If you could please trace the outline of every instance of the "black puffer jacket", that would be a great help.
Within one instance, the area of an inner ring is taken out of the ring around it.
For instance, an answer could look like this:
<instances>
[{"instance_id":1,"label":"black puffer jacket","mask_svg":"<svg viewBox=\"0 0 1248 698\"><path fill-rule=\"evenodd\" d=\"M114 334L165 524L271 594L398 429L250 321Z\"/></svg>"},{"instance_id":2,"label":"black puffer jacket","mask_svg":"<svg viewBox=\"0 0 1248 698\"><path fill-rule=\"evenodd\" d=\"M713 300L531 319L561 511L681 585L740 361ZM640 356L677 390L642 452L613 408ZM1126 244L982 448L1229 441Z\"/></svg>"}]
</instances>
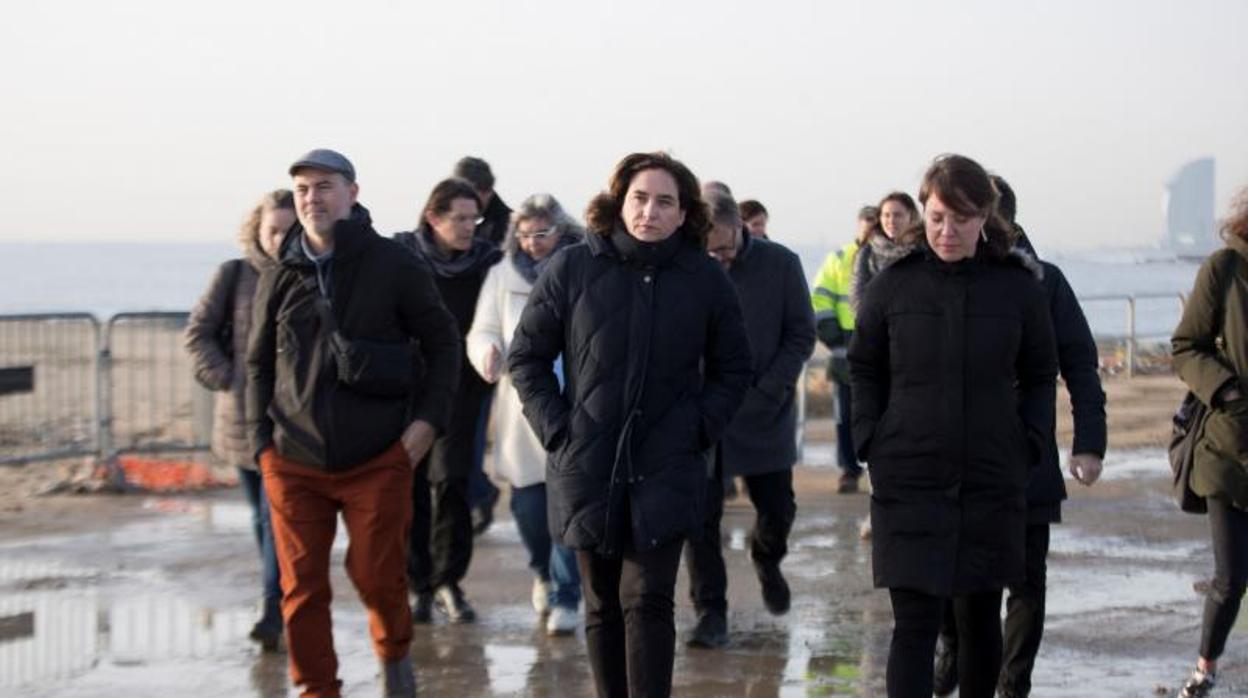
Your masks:
<instances>
[{"instance_id":1,"label":"black puffer jacket","mask_svg":"<svg viewBox=\"0 0 1248 698\"><path fill-rule=\"evenodd\" d=\"M246 413L254 454L271 445L282 456L317 469L340 471L360 464L392 446L411 422L421 418L440 430L445 427L460 368L461 344L453 319L442 304L428 268L394 242L376 235L367 210L356 204L350 219L336 223L329 278L332 313L338 328L346 338L390 342L417 340L419 352L413 354L413 370L425 376L415 395L394 398L366 395L340 384L321 320L315 263L302 251L302 228L298 224L285 236L278 266L262 273L256 294L247 361Z\"/></svg>"},{"instance_id":2,"label":"black puffer jacket","mask_svg":"<svg viewBox=\"0 0 1248 698\"><path fill-rule=\"evenodd\" d=\"M586 242L561 250L538 280L525 308L510 349L509 369L524 406L525 416L548 451L548 511L552 532L568 546L617 556L628 534L638 550L654 549L701 526L710 446L719 439L751 381L750 351L735 290L721 268L709 258L698 243L678 233L663 243L662 259L651 267L639 261L616 231L613 241L592 233ZM551 365L562 353L566 384L561 391Z\"/></svg>"},{"instance_id":3,"label":"black puffer jacket","mask_svg":"<svg viewBox=\"0 0 1248 698\"><path fill-rule=\"evenodd\" d=\"M941 596L998 588L1022 578L1027 482L1053 432L1057 362L1053 330L1042 288L1014 256L999 262L978 258L948 265L923 248L878 275L865 292L849 353L854 399L853 432L860 459L869 462L872 485L873 568L876 587L914 589Z\"/></svg>"},{"instance_id":4,"label":"black puffer jacket","mask_svg":"<svg viewBox=\"0 0 1248 698\"><path fill-rule=\"evenodd\" d=\"M742 247L731 266L729 276L738 291L753 356L755 380L720 444L726 474L746 476L758 475L791 468L797 458L796 443L797 412L795 398L796 383L814 347L815 335L813 312L804 274L798 256L777 243L744 234Z\"/></svg>"},{"instance_id":5,"label":"black puffer jacket","mask_svg":"<svg viewBox=\"0 0 1248 698\"><path fill-rule=\"evenodd\" d=\"M1074 425L1073 453L1093 454L1103 458L1107 441L1105 405L1106 400L1098 374L1098 351L1090 329L1073 290L1059 268L1050 263L1041 261L1044 288L1056 339L1060 374L1069 393ZM1067 496L1055 434L1047 440L1040 466L1032 477L1027 490L1030 523L1052 523L1060 521L1060 504Z\"/></svg>"}]
</instances>

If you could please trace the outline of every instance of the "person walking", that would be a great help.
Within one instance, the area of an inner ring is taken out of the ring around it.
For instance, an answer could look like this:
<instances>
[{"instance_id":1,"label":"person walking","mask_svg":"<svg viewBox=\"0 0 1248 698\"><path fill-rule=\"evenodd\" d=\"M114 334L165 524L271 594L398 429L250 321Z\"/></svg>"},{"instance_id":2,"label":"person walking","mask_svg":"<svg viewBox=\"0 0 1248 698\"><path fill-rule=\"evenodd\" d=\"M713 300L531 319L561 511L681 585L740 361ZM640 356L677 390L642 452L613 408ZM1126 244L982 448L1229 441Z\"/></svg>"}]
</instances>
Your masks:
<instances>
[{"instance_id":1,"label":"person walking","mask_svg":"<svg viewBox=\"0 0 1248 698\"><path fill-rule=\"evenodd\" d=\"M472 325L466 339L467 355L480 377L490 384L497 384L492 413L495 435L494 472L511 484L510 509L529 557L529 566L535 574L532 596L533 608L543 617L548 635L568 635L579 626L580 580L573 551L552 539L547 514L546 451L523 415L520 399L504 363L523 309L536 282L557 251L584 240L584 230L563 209L555 198L548 194L538 194L525 199L514 214L507 240L507 260L490 268L479 295Z\"/></svg>"},{"instance_id":2,"label":"person walking","mask_svg":"<svg viewBox=\"0 0 1248 698\"><path fill-rule=\"evenodd\" d=\"M249 632L249 637L269 653L278 649L282 633L280 574L275 550L267 496L248 441L245 414L245 359L252 318L252 303L261 270L273 267L283 238L296 221L293 195L290 190L280 189L265 194L249 214L238 233L238 242L244 253L242 258L229 260L219 267L207 289L190 314L185 334L185 346L191 357L196 378L201 385L215 392L211 449L215 456L235 466L250 509L253 534L260 554L262 575L262 615Z\"/></svg>"},{"instance_id":3,"label":"person walking","mask_svg":"<svg viewBox=\"0 0 1248 698\"><path fill-rule=\"evenodd\" d=\"M748 537L749 555L760 583L764 605L774 615L786 614L791 603L789 586L780 569L796 512L792 468L797 459L797 417L795 389L815 341L814 319L799 258L784 246L744 233L739 209L730 192L707 183L702 190L711 213L712 227L705 244L708 254L722 265L734 284L741 305L753 360L754 379L739 410L719 442L707 486L707 509L702 532L688 539L684 553L690 580L690 594L699 619L687 644L694 647L717 648L727 643L727 578L722 549L723 477L742 476L757 519Z\"/></svg>"},{"instance_id":4,"label":"person walking","mask_svg":"<svg viewBox=\"0 0 1248 698\"><path fill-rule=\"evenodd\" d=\"M508 366L528 420L550 455L547 468L550 526L564 544L576 550L585 600L588 655L598 695L661 698L671 693L675 637L673 614L674 588L684 537L702 528L710 448L720 439L752 381L750 352L736 291L722 269L704 252L704 237L711 224L695 177L685 165L664 153L639 153L626 156L615 168L607 189L588 205L586 242L556 255L535 285L512 341ZM562 355L565 384L560 387L554 363Z\"/></svg>"},{"instance_id":5,"label":"person walking","mask_svg":"<svg viewBox=\"0 0 1248 698\"><path fill-rule=\"evenodd\" d=\"M495 190L496 180L489 163L479 157L465 156L455 164L451 176L467 181L477 193L481 203L481 214L474 230L474 236L488 241L497 247L502 246L509 227L512 211ZM485 532L493 522L493 510L499 498L499 490L484 473L484 459L487 437L486 432L492 394L490 390L483 401L474 443L473 469L469 479L469 491L468 495L474 534L479 535Z\"/></svg>"},{"instance_id":6,"label":"person walking","mask_svg":"<svg viewBox=\"0 0 1248 698\"><path fill-rule=\"evenodd\" d=\"M1010 255L1012 231L996 212L997 195L985 170L970 158L949 154L936 159L923 178L920 194L924 207L923 223L898 237L916 250L883 271L867 286L859 304L849 355L853 391L855 445L871 472L872 561L875 586L889 589L895 619L887 669L888 694L893 697L931 696L935 645L946 598L954 598L958 629L961 696L990 698L995 690L1001 662L1001 589L1023 578L1026 514L1025 487L1053 431L1056 361L1054 333L1041 286L1017 258Z\"/></svg>"},{"instance_id":7,"label":"person walking","mask_svg":"<svg viewBox=\"0 0 1248 698\"><path fill-rule=\"evenodd\" d=\"M850 302L850 287L858 253L878 225L878 208L874 206L863 206L858 213L858 231L854 239L840 249L829 254L817 274L810 301L815 314L817 336L830 352L826 373L828 380L833 384L836 398L836 444L838 465L842 472L838 482L838 493L851 494L858 491L862 469L855 452L852 436L852 395L849 380L847 353L854 326L854 314Z\"/></svg>"},{"instance_id":8,"label":"person walking","mask_svg":"<svg viewBox=\"0 0 1248 698\"><path fill-rule=\"evenodd\" d=\"M438 437L429 453L427 467L418 468L413 485L413 512L408 569L410 582L415 593L414 622L429 623L435 608L454 624L475 622L476 610L469 604L460 585L470 566L473 549L473 531L468 495L469 481L475 462L478 436L482 429L482 413L493 387L479 376L464 355L447 430ZM473 234L480 217L480 199L471 184L464 180L452 178L439 182L430 193L415 232L397 234L395 238L432 270L435 284L442 301L453 316L462 337L471 328L480 291L489 270L503 255L493 244Z\"/></svg>"},{"instance_id":9,"label":"person walking","mask_svg":"<svg viewBox=\"0 0 1248 698\"><path fill-rule=\"evenodd\" d=\"M292 682L303 687L304 697L336 697L341 694L330 617L329 561L340 514L348 531L346 570L368 612L370 633L387 696L415 696L416 684L409 653L412 630L404 569L411 512L412 467L420 462L447 420L462 351L453 319L442 304L428 270L394 243L376 234L368 211L359 203L355 169L346 156L318 148L290 165L298 222L282 243L274 269L263 271L257 289L247 355L246 414L252 451L257 455L270 505L283 593L282 603Z\"/></svg>"},{"instance_id":10,"label":"person walking","mask_svg":"<svg viewBox=\"0 0 1248 698\"><path fill-rule=\"evenodd\" d=\"M1100 477L1107 439L1105 399L1098 372L1098 350L1089 326L1072 288L1058 266L1039 259L1021 226L1016 223L1016 196L1006 180L993 174L992 181L999 195L997 210L1019 235L1013 252L1040 274L1055 333L1060 374L1069 394L1074 431L1069 467L1072 476L1083 486L1092 486ZM996 698L1025 698L1031 691L1031 677L1044 629L1050 526L1061 522L1061 502L1067 498L1055 433L1046 438L1042 462L1027 484L1027 524L1025 536L1025 576L1020 583L1010 584L1006 605L1002 667ZM958 685L957 636L952 604L948 602L937 648L933 692L938 696L951 695Z\"/></svg>"},{"instance_id":11,"label":"person walking","mask_svg":"<svg viewBox=\"0 0 1248 698\"><path fill-rule=\"evenodd\" d=\"M1248 267L1248 188L1238 194L1231 214L1220 229L1226 245L1203 262L1172 338L1173 365L1182 381L1211 410L1196 443L1190 485L1193 492L1206 499L1215 566L1214 576L1206 595L1196 667L1180 692L1183 698L1210 696L1217 682L1217 666L1238 615L1248 579L1248 402L1244 377L1248 370Z\"/></svg>"}]
</instances>

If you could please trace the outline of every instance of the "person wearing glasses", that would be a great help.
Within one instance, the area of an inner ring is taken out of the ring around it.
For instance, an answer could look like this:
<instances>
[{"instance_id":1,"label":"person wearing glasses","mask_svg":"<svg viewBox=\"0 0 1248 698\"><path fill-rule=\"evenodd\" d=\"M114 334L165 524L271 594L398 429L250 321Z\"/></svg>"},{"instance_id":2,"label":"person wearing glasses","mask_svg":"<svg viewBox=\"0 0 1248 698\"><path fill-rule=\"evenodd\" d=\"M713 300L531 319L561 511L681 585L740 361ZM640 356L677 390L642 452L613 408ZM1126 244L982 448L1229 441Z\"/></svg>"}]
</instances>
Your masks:
<instances>
[{"instance_id":1,"label":"person wearing glasses","mask_svg":"<svg viewBox=\"0 0 1248 698\"><path fill-rule=\"evenodd\" d=\"M491 414L495 432L494 472L511 485L510 509L529 557L529 566L535 574L532 596L533 609L544 619L548 635L570 635L579 626L580 580L573 551L552 541L547 517L546 450L523 416L520 398L506 371L505 358L521 314L534 284L559 250L584 240L584 231L550 194L536 194L523 201L513 216L506 242L506 260L490 269L478 299L473 324L467 336L467 356L482 379L497 386Z\"/></svg>"},{"instance_id":2,"label":"person wearing glasses","mask_svg":"<svg viewBox=\"0 0 1248 698\"><path fill-rule=\"evenodd\" d=\"M796 513L792 468L797 460L795 387L815 344L815 322L799 257L783 246L745 232L739 209L726 185L708 181L702 191L711 213L712 227L706 238L706 252L722 266L736 289L741 304L754 363L754 379L741 406L717 447L708 485L708 506L701 536L692 536L685 547L691 597L699 620L686 644L692 647L718 648L727 643L727 577L722 549L723 477L742 476L757 517L748 537L749 555L759 581L764 605L771 614L782 615L790 608L790 588L780 568Z\"/></svg>"},{"instance_id":3,"label":"person wearing glasses","mask_svg":"<svg viewBox=\"0 0 1248 698\"><path fill-rule=\"evenodd\" d=\"M409 583L417 595L412 617L416 623L430 623L435 606L451 623L471 623L477 617L459 585L468 570L473 550L473 534L468 498L468 488L480 412L493 386L481 379L467 360L463 360L448 428L439 436L413 479L413 514L408 565ZM481 218L481 201L474 187L464 179L450 178L439 182L430 193L416 231L394 236L431 268L441 299L455 319L462 334L471 328L479 294L489 269L503 257L495 245L473 234Z\"/></svg>"}]
</instances>

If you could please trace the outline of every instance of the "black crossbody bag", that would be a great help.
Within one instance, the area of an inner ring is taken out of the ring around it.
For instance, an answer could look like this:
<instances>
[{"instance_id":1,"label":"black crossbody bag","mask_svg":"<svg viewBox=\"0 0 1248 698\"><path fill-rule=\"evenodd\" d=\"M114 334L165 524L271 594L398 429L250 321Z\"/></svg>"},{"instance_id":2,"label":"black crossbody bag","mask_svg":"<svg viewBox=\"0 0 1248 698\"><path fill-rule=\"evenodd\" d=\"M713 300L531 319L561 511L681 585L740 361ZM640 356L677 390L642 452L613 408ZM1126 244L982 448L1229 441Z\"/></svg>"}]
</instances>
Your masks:
<instances>
[{"instance_id":1,"label":"black crossbody bag","mask_svg":"<svg viewBox=\"0 0 1248 698\"><path fill-rule=\"evenodd\" d=\"M420 379L416 354L417 343L407 340L398 342L348 338L338 328L330 301L321 295L316 281L312 280L310 287L316 294L315 298L322 322L322 330L326 335L336 366L338 383L366 395L395 398L407 396L414 392Z\"/></svg>"}]
</instances>

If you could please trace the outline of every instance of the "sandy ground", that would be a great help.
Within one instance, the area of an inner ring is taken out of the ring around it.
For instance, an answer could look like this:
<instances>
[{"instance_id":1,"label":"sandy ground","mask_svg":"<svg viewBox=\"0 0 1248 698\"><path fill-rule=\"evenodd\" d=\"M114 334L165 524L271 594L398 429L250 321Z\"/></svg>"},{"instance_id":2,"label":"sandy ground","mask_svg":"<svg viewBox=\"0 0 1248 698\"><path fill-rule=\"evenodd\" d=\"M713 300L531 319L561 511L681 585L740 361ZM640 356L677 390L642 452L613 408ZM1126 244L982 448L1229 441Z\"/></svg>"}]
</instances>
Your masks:
<instances>
[{"instance_id":1,"label":"sandy ground","mask_svg":"<svg viewBox=\"0 0 1248 698\"><path fill-rule=\"evenodd\" d=\"M261 655L246 641L260 584L246 507L234 489L170 496L30 496L73 472L73 463L0 468L0 696L287 695L285 655ZM1071 483L1064 524L1054 528L1049 578L1048 629L1035 674L1037 696L1171 696L1195 656L1201 600L1194 588L1212 569L1204 519L1180 514L1168 498L1166 465L1158 445L1166 440L1169 416L1184 389L1172 376L1109 381L1111 442L1105 481L1090 489ZM794 590L794 609L777 618L764 611L743 543L753 518L748 503L731 502L724 520L725 555L729 566L731 643L721 651L677 649L674 693L679 696L756 696L881 695L891 615L886 594L870 587L870 545L858 540L858 526L867 511L867 496L836 496L829 422L817 419L809 425L806 463L795 470L800 512L785 568ZM531 578L519 538L503 503L495 526L479 539L466 589L482 618L475 626L418 626L412 652L424 695L481 696L591 696L583 637L545 638L528 603ZM376 695L376 664L367 641L365 614L340 567L346 536L340 536L334 570L336 639L347 696ZM1248 695L1248 653L1233 638L1223 663L1223 695ZM694 621L682 572L676 622L681 643Z\"/></svg>"}]
</instances>

